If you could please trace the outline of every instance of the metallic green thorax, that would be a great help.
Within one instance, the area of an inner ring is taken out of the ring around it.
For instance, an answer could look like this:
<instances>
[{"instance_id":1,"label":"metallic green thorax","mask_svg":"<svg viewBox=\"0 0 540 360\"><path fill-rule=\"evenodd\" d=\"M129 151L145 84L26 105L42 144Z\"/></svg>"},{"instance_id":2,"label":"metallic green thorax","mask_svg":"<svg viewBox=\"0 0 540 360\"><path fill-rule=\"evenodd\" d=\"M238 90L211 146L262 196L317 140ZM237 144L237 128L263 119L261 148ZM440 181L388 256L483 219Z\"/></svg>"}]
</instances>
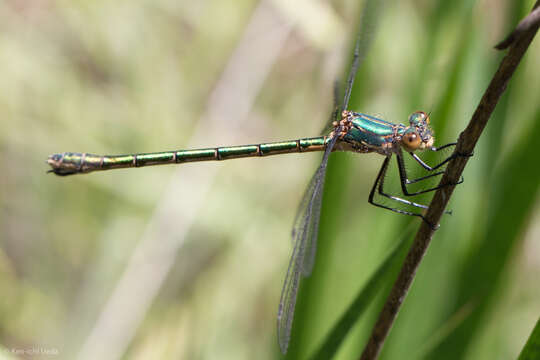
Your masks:
<instances>
[{"instance_id":1,"label":"metallic green thorax","mask_svg":"<svg viewBox=\"0 0 540 360\"><path fill-rule=\"evenodd\" d=\"M345 141L352 143L358 143L372 150L377 150L384 147L388 144L392 143L396 135L401 134L405 131L405 125L397 125L368 115L357 113L352 113L353 117L351 120L352 126L348 131L344 138Z\"/></svg>"},{"instance_id":2,"label":"metallic green thorax","mask_svg":"<svg viewBox=\"0 0 540 360\"><path fill-rule=\"evenodd\" d=\"M341 121L334 123L334 130L326 136L322 136L288 141L224 147L122 155L97 155L85 153L76 153L68 152L50 155L47 162L52 167L51 171L58 175L66 175L121 168L215 160L224 160L245 157L260 157L288 153L323 151L334 136L339 136L335 149L365 153L370 152L376 152L387 156L403 147L408 151L423 150L432 146L433 142L432 132L429 126L429 116L422 112L415 112L409 118L410 125L394 124L365 114L343 111Z\"/></svg>"},{"instance_id":3,"label":"metallic green thorax","mask_svg":"<svg viewBox=\"0 0 540 360\"><path fill-rule=\"evenodd\" d=\"M344 111L340 123L343 129L340 138L349 145L350 150L358 152L376 152L385 155L389 155L393 152L397 152L402 145L408 151L422 150L432 146L433 142L432 130L429 126L429 116L422 112L415 112L409 118L410 125L397 124L391 123L375 117L360 113Z\"/></svg>"}]
</instances>

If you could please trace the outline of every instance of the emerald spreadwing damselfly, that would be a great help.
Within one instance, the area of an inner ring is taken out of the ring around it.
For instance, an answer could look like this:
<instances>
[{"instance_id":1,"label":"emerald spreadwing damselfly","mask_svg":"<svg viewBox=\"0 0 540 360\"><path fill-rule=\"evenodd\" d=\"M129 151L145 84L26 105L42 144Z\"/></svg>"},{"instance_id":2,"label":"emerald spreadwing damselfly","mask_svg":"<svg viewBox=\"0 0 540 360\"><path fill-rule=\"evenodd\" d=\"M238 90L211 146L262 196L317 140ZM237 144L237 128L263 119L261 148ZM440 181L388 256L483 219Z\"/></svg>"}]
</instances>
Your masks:
<instances>
[{"instance_id":1,"label":"emerald spreadwing damselfly","mask_svg":"<svg viewBox=\"0 0 540 360\"><path fill-rule=\"evenodd\" d=\"M50 155L47 161L51 168L52 173L63 176L88 173L94 171L167 164L176 164L214 160L225 160L246 157L263 157L272 155L320 151L324 152L321 163L311 180L302 198L293 226L293 249L282 290L277 317L278 329L278 339L281 350L285 353L289 343L299 285L302 277L311 275L315 259L320 215L326 170L330 154L334 151L346 151L356 153L376 153L384 156L384 160L368 197L368 201L373 205L403 214L420 217L425 220L422 212L427 206L408 199L417 195L434 191L441 186L433 186L417 191L409 190L409 185L418 184L441 175L445 166L454 154L433 165L429 165L418 156L414 151L425 151L438 152L452 147L456 143L452 143L439 147L435 147L433 133L429 124L430 116L424 112L418 111L410 115L408 125L396 124L368 115L347 110L352 89L361 58L361 48L365 41L360 35L356 43L342 103L334 109L331 118L332 125L329 131L320 136L293 140L250 145L230 146L123 155L101 155L67 152ZM400 183L401 195L395 195L385 190L385 180L390 161L395 154ZM409 178L409 172L404 163L407 155L430 174L421 177ZM377 201L376 196L384 198L395 205ZM416 210L405 210L399 206L404 204Z\"/></svg>"}]
</instances>

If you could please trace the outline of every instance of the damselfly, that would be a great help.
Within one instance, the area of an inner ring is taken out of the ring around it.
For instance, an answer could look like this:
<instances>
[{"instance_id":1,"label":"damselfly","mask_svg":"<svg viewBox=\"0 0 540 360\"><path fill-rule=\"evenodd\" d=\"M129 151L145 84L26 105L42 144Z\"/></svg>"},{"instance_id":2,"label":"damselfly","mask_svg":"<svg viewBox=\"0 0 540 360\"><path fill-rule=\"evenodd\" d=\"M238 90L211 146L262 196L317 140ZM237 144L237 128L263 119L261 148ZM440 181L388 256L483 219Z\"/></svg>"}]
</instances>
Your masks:
<instances>
[{"instance_id":1,"label":"damselfly","mask_svg":"<svg viewBox=\"0 0 540 360\"><path fill-rule=\"evenodd\" d=\"M320 151L324 152L321 163L304 194L295 219L292 233L293 241L293 249L281 295L277 318L278 328L278 340L283 354L287 351L290 336L300 279L311 274L315 259L320 214L326 169L330 153L334 151L347 151L357 153L378 153L385 157L367 200L373 205L403 214L420 217L425 220L422 211L428 207L404 198L434 191L442 185L416 191L409 190L407 186L441 175L445 165L454 155L449 156L433 166L428 165L415 152L424 150L436 152L452 147L456 143L452 143L439 147L435 147L433 133L429 125L430 116L424 112L418 111L409 116L408 125L391 123L372 116L347 110L353 84L361 58L360 53L361 47L365 47L365 38L361 32L356 42L351 68L349 72L342 104L334 109L331 129L321 136L286 141L245 145L122 155L101 155L67 152L50 155L47 161L51 168L50 172L61 176L90 173L94 171L167 164L178 164L214 160L225 160L246 157L262 157L281 154ZM390 161L396 155L402 194L397 196L384 191L384 181ZM430 174L421 177L409 179L404 160L405 155L409 156ZM375 194L397 204L395 206L376 201ZM404 204L416 210L405 210L397 206Z\"/></svg>"}]
</instances>

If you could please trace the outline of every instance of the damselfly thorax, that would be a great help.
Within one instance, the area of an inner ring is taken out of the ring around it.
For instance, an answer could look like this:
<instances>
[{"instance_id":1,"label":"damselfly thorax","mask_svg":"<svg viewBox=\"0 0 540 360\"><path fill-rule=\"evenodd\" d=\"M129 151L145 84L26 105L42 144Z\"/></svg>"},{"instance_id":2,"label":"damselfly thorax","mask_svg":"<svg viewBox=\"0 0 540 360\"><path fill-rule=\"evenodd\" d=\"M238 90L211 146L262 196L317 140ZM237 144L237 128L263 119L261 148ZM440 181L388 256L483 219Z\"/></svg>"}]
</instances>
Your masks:
<instances>
[{"instance_id":1,"label":"damselfly thorax","mask_svg":"<svg viewBox=\"0 0 540 360\"><path fill-rule=\"evenodd\" d=\"M429 125L429 117L425 112L419 111L412 113L409 118L409 125L396 124L368 115L345 110L341 115L341 120L333 123L334 129L329 136L331 138L337 135L335 133L339 128L339 141L336 145L337 150L350 151L362 153L376 152L382 155L389 156L397 152L402 148L410 152L426 150L432 147L434 142L433 132Z\"/></svg>"}]
</instances>

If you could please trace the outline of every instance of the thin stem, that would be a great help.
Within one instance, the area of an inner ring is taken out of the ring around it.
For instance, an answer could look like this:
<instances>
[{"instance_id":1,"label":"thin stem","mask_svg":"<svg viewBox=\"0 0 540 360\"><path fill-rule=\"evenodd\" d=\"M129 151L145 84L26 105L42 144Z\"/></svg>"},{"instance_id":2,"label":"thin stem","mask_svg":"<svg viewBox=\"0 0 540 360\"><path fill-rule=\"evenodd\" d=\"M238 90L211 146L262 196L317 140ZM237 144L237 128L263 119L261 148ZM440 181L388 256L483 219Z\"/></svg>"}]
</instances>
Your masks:
<instances>
[{"instance_id":1,"label":"thin stem","mask_svg":"<svg viewBox=\"0 0 540 360\"><path fill-rule=\"evenodd\" d=\"M503 50L507 48L520 36L525 32L535 27L540 19L540 8L537 3L534 7L532 12L518 24L514 30L501 42L494 47L499 50Z\"/></svg>"},{"instance_id":2,"label":"thin stem","mask_svg":"<svg viewBox=\"0 0 540 360\"><path fill-rule=\"evenodd\" d=\"M455 152L458 156L451 160L441 180L441 184L454 184L458 182L473 150L495 107L506 88L509 81L540 26L540 18L535 10L540 4L540 0L538 0L533 8L533 12L519 24L528 24L514 32L509 44L510 48L493 77L473 115L467 127L460 135ZM453 185L440 188L435 194L425 216L427 221L422 222L421 226L409 251L399 274L387 299L361 356L361 360L376 359L393 323L410 287L420 263L427 249L435 231L433 227L427 224L438 224L455 187Z\"/></svg>"}]
</instances>

